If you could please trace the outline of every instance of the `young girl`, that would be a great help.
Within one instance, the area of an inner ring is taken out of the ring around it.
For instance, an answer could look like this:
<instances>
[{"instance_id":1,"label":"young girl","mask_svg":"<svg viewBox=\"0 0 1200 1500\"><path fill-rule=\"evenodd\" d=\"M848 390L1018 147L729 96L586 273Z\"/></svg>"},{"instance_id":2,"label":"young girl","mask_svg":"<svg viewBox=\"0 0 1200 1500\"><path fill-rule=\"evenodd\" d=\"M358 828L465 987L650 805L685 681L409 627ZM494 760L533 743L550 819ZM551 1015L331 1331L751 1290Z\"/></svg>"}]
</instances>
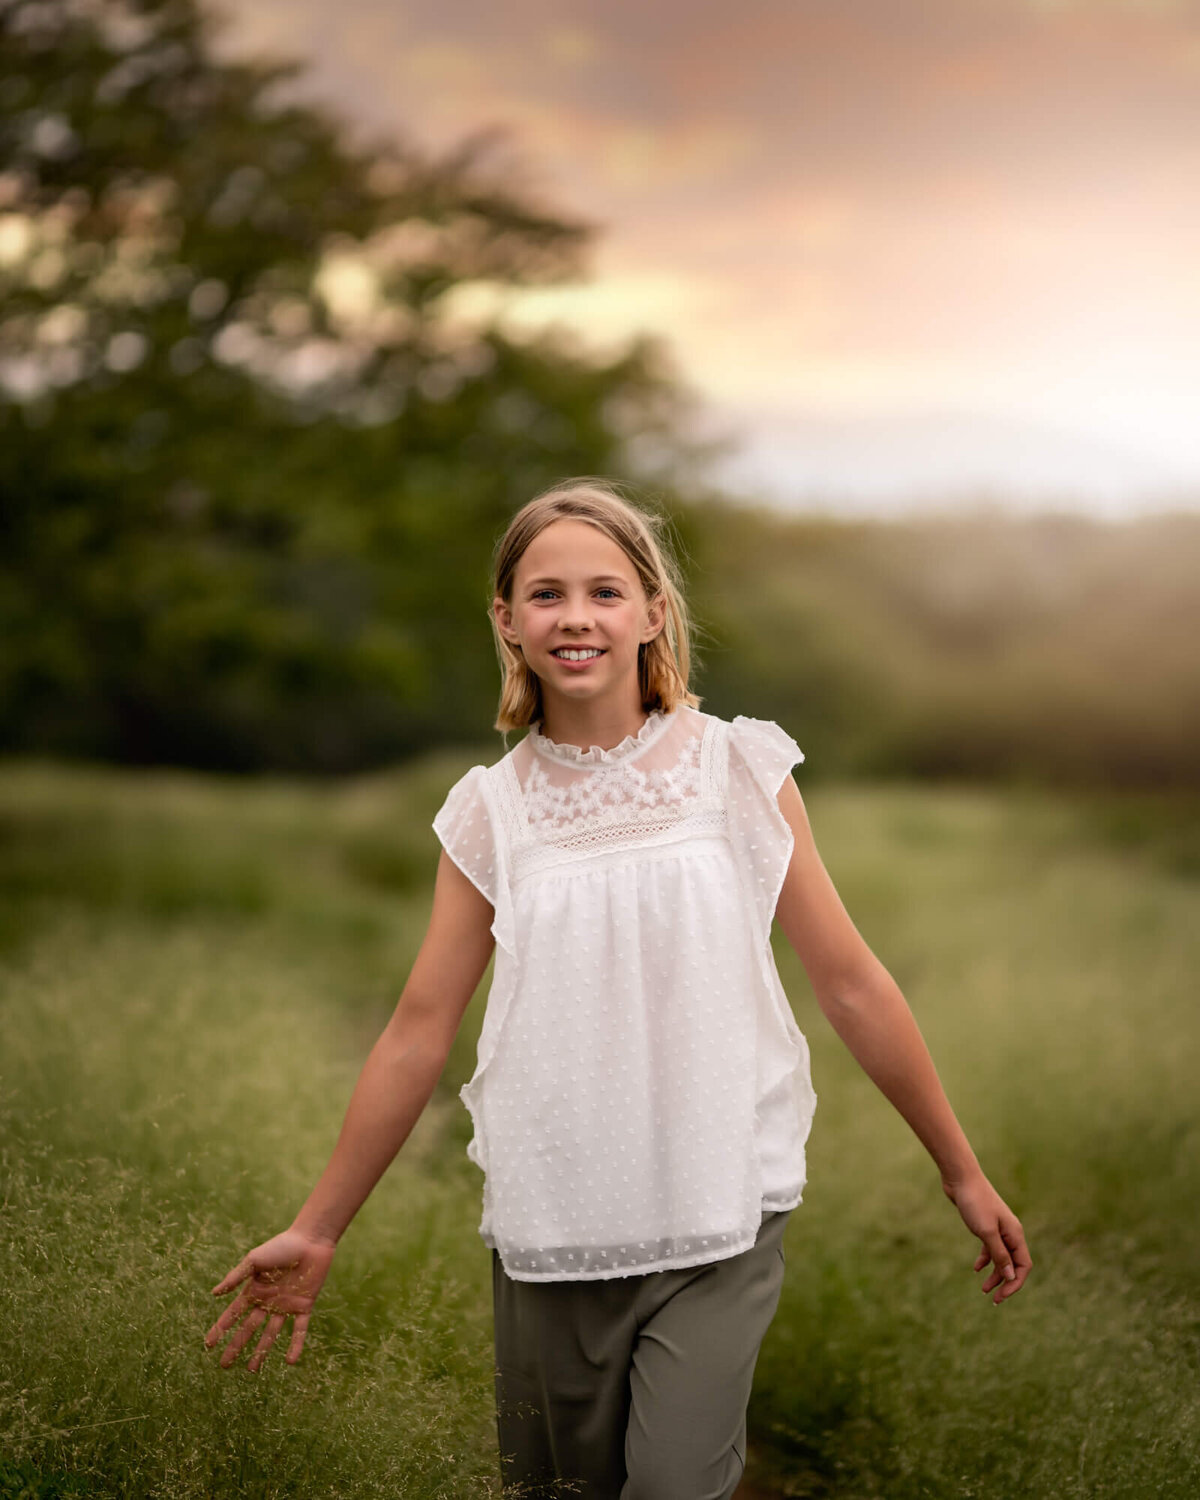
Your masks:
<instances>
[{"instance_id":1,"label":"young girl","mask_svg":"<svg viewBox=\"0 0 1200 1500\"><path fill-rule=\"evenodd\" d=\"M433 825L442 845L428 930L394 1014L366 1062L329 1164L290 1228L249 1253L213 1291L242 1290L206 1335L228 1367L262 1328L248 1365L255 1371L291 1316L290 1363L299 1358L314 1302L341 1235L408 1135L432 1092L461 1018L494 950L495 965L474 1075L462 1093L475 1127L468 1153L484 1172L482 1235L493 1256L498 1431L505 1482L603 1500L716 1500L733 1495L744 1465L746 1410L757 1352L780 1296L783 1228L805 1185L805 1144L815 1107L807 1049L781 987L769 940L774 918L798 954L830 1023L935 1159L946 1192L982 1247L974 1265L997 1304L1021 1289L1031 1264L1020 1224L985 1177L945 1097L916 1024L897 986L854 928L818 856L791 768L804 757L776 723L704 714L688 685L689 627L673 561L657 541L654 520L599 481L575 480L534 499L514 517L497 549L492 616L504 679L497 728L530 730L496 765L474 767L451 790Z\"/></svg>"}]
</instances>

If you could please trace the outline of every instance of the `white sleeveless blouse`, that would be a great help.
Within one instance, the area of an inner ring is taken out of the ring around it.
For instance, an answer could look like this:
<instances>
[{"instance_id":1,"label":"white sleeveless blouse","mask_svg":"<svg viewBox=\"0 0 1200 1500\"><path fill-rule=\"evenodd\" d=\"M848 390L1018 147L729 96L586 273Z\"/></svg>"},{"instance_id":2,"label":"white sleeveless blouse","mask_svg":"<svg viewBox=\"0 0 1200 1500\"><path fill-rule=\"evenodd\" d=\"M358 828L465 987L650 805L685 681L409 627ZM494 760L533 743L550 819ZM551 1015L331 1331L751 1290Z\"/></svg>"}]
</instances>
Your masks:
<instances>
[{"instance_id":1,"label":"white sleeveless blouse","mask_svg":"<svg viewBox=\"0 0 1200 1500\"><path fill-rule=\"evenodd\" d=\"M683 706L649 715L640 731L609 750L557 744L533 728L523 741L492 767L475 766L452 788L432 825L446 851L494 907L495 962L474 1075L461 1092L475 1125L468 1155L485 1173L481 1234L513 1279L528 1281L606 1278L716 1261L752 1246L764 1211L795 1207L805 1182L805 1146L815 1106L807 1048L782 988L768 938L794 838L775 801L782 780L804 755L778 724L739 716L731 722Z\"/></svg>"}]
</instances>

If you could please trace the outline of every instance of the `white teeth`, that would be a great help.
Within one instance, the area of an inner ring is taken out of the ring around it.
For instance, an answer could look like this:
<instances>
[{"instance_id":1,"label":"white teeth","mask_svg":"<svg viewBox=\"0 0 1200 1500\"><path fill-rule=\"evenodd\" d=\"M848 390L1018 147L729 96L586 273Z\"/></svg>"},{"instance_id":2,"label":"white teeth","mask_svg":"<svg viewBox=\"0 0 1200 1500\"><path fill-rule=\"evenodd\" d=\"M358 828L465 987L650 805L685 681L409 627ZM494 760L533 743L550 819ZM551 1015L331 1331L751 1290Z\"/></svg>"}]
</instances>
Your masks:
<instances>
[{"instance_id":1,"label":"white teeth","mask_svg":"<svg viewBox=\"0 0 1200 1500\"><path fill-rule=\"evenodd\" d=\"M598 649L581 650L561 649L551 653L562 659L576 661L590 659L603 653Z\"/></svg>"}]
</instances>

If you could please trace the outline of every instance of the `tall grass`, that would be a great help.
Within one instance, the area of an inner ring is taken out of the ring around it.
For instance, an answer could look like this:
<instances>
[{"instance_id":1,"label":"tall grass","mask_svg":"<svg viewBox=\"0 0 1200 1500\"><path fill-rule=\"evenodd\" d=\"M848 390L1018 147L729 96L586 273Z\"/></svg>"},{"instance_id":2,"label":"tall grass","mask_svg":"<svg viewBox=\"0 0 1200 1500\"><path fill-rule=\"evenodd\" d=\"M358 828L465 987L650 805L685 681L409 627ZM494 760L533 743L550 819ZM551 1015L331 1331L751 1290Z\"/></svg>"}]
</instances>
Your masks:
<instances>
[{"instance_id":1,"label":"tall grass","mask_svg":"<svg viewBox=\"0 0 1200 1500\"><path fill-rule=\"evenodd\" d=\"M481 1497L495 1494L488 1256L478 1239L479 1177L463 1156L467 1121L454 1093L470 1071L486 979L418 1133L346 1237L297 1368L272 1355L258 1377L219 1371L200 1343L216 1306L207 1289L246 1247L288 1222L325 1159L364 1051L391 1008L423 929L436 850L427 822L464 761L443 755L401 772L331 787L8 764L0 773L0 1137L4 1177L0 1495ZM976 1291L972 1244L941 1195L931 1165L820 1019L794 957L779 946L780 969L812 1045L819 1102L805 1201L788 1226L785 1294L761 1356L752 1413L755 1483L782 1496L1191 1496L1200 1467L1192 1219L1200 1172L1193 1084L1200 1065L1194 841L1155 803L1114 804L1025 792L821 787L808 798L818 840L854 917L906 989L973 1143L1027 1225L1038 1266L1026 1291L997 1311Z\"/></svg>"},{"instance_id":2,"label":"tall grass","mask_svg":"<svg viewBox=\"0 0 1200 1500\"><path fill-rule=\"evenodd\" d=\"M418 938L427 893L410 876L405 854L429 838L420 778L357 785L338 793L274 783L257 789L181 777L62 773L34 767L9 771L1 781L8 915L3 966L4 1358L0 1376L0 1429L6 1435L0 1492L140 1496L483 1496L495 1493L486 1263L474 1236L478 1191L460 1151L443 1144L443 1098L344 1244L301 1365L271 1359L258 1378L219 1371L200 1341L218 1306L207 1290L245 1249L290 1220L333 1140L368 1037L387 1014Z\"/></svg>"},{"instance_id":3,"label":"tall grass","mask_svg":"<svg viewBox=\"0 0 1200 1500\"><path fill-rule=\"evenodd\" d=\"M1093 805L1045 796L879 790L813 798L816 832L851 911L905 986L967 1131L992 1178L1023 1217L1037 1269L1024 1293L998 1310L980 1296L969 1268L975 1247L943 1200L929 1161L825 1028L809 1023L820 1098L806 1201L789 1226L790 1269L778 1317L763 1350L755 1413L783 1494L847 1496L1192 1496L1200 1473L1200 1399L1192 1208L1200 1194L1200 1124L1194 1107L1200 1048L1193 984L1200 952L1196 884L1178 873L1172 840L1148 837L1136 850L1101 839ZM779 955L789 993L804 993L794 957Z\"/></svg>"}]
</instances>

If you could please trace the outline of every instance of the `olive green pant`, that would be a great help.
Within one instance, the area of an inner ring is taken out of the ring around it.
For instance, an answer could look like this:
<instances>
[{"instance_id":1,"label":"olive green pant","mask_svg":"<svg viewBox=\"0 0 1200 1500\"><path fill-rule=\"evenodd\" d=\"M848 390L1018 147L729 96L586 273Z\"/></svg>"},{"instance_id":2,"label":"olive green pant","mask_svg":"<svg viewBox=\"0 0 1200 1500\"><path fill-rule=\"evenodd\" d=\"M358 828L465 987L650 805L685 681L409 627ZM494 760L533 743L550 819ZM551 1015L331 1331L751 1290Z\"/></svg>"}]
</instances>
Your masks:
<instances>
[{"instance_id":1,"label":"olive green pant","mask_svg":"<svg viewBox=\"0 0 1200 1500\"><path fill-rule=\"evenodd\" d=\"M764 1214L754 1247L736 1256L691 1268L600 1280L523 1282L510 1279L493 1251L497 1422L504 1486L522 1497L577 1496L581 1500L729 1500L738 1485L745 1462L746 1412L759 1346L777 1307L784 1269L782 1239L789 1213Z\"/></svg>"}]
</instances>

